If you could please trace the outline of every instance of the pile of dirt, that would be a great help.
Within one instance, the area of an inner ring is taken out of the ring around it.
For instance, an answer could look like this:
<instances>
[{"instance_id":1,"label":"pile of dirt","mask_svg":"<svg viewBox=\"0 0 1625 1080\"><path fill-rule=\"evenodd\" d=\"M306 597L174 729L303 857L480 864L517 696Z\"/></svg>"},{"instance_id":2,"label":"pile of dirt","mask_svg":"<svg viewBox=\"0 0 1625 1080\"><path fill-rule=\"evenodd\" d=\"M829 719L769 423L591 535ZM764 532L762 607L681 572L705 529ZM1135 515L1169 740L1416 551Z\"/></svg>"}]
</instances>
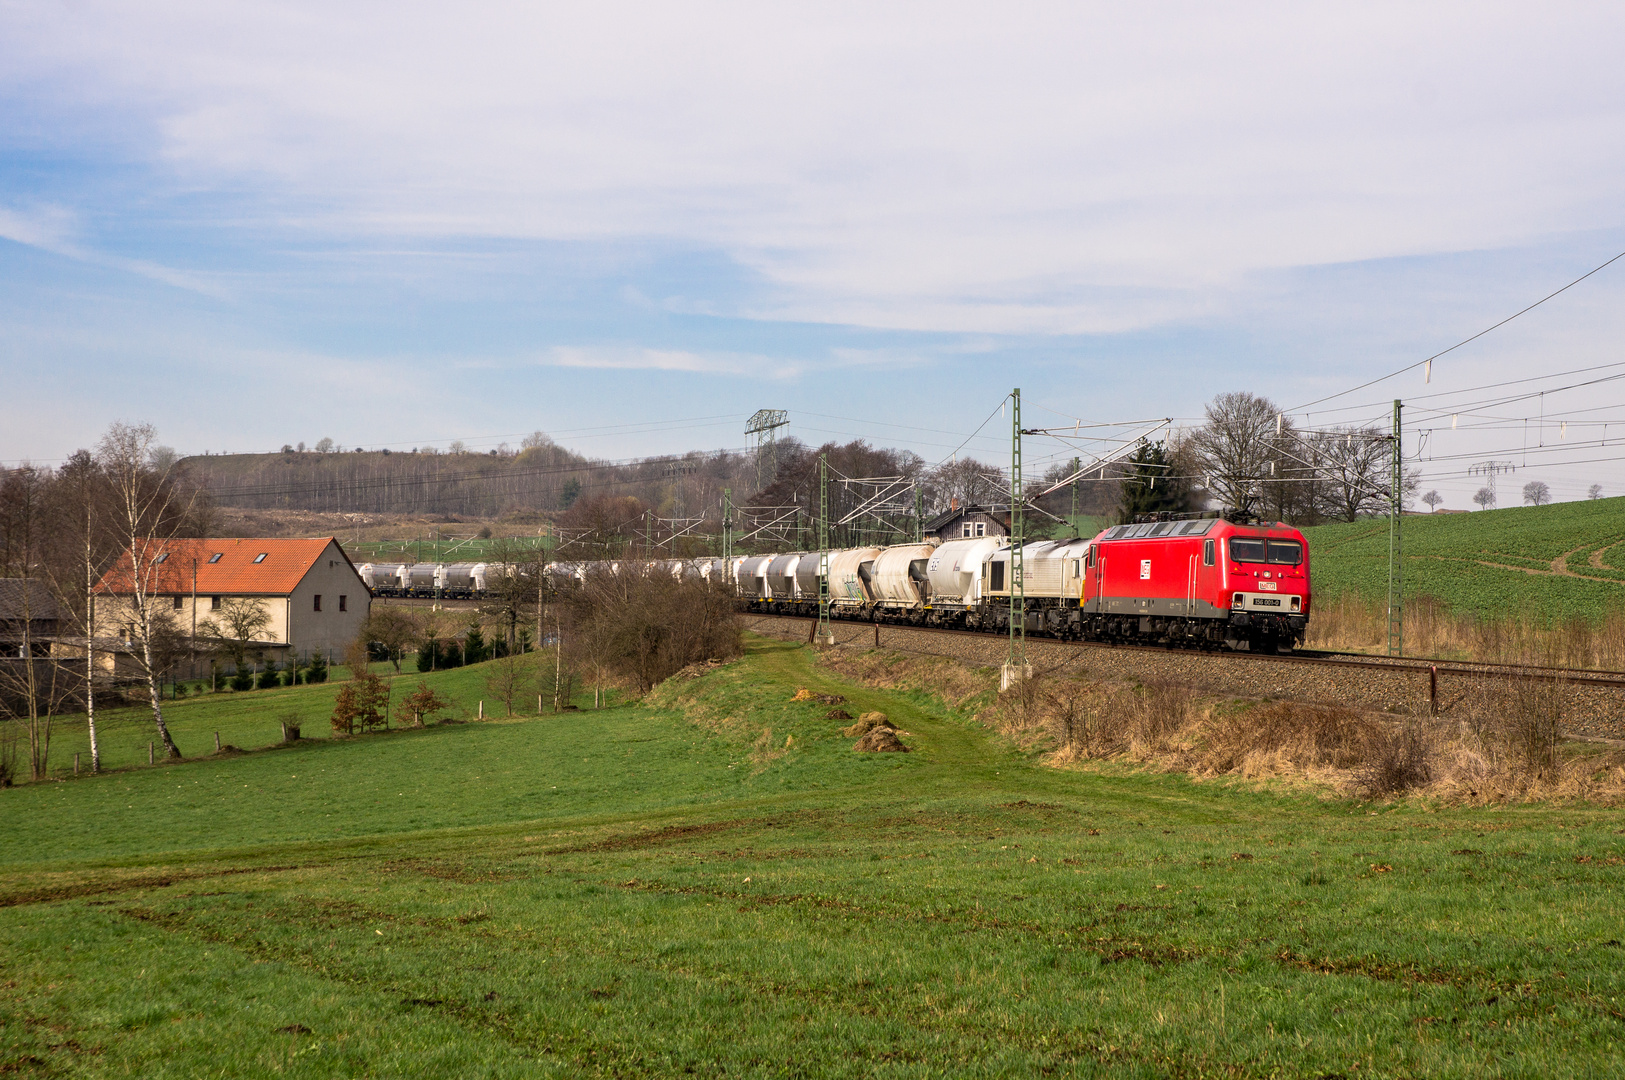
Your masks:
<instances>
[{"instance_id":1,"label":"pile of dirt","mask_svg":"<svg viewBox=\"0 0 1625 1080\"><path fill-rule=\"evenodd\" d=\"M840 708L835 708L826 713L825 719L830 720L852 720L851 714L845 710Z\"/></svg>"},{"instance_id":2,"label":"pile of dirt","mask_svg":"<svg viewBox=\"0 0 1625 1080\"><path fill-rule=\"evenodd\" d=\"M873 727L854 746L854 750L862 752L910 752L910 748L901 742L896 731L888 725Z\"/></svg>"},{"instance_id":3,"label":"pile of dirt","mask_svg":"<svg viewBox=\"0 0 1625 1080\"><path fill-rule=\"evenodd\" d=\"M844 696L836 694L819 694L805 687L797 689L792 701L797 702L815 702L819 704L830 706L837 706L845 702Z\"/></svg>"},{"instance_id":4,"label":"pile of dirt","mask_svg":"<svg viewBox=\"0 0 1625 1080\"><path fill-rule=\"evenodd\" d=\"M857 722L841 730L844 736L856 738L865 735L870 731L879 727L894 729L892 725L885 714L880 712L868 712L862 714Z\"/></svg>"}]
</instances>

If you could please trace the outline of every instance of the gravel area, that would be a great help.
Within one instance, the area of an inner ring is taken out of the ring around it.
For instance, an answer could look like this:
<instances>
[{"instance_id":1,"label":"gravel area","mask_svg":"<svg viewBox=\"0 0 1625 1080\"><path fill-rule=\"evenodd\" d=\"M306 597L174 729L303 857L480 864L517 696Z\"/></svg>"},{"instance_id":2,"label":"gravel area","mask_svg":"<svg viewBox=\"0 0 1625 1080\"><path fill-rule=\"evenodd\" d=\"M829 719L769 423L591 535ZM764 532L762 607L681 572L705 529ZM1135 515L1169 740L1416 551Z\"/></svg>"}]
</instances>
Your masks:
<instances>
[{"instance_id":1,"label":"gravel area","mask_svg":"<svg viewBox=\"0 0 1625 1080\"><path fill-rule=\"evenodd\" d=\"M1392 663L1354 666L1324 662L1170 650L1119 648L1028 638L1027 658L1037 672L1177 684L1208 692L1251 697L1275 697L1406 715L1430 715L1429 672L1396 668ZM1009 642L1004 636L937 631L885 625L878 627L879 647L949 657L979 666L1002 665ZM1571 736L1625 741L1625 686L1569 685L1565 687L1564 729ZM1486 674L1439 672L1438 701L1440 718L1491 715L1505 697L1508 680ZM752 632L785 640L809 641L812 620L744 614L741 625ZM836 648L874 648L877 628L872 623L832 622Z\"/></svg>"}]
</instances>

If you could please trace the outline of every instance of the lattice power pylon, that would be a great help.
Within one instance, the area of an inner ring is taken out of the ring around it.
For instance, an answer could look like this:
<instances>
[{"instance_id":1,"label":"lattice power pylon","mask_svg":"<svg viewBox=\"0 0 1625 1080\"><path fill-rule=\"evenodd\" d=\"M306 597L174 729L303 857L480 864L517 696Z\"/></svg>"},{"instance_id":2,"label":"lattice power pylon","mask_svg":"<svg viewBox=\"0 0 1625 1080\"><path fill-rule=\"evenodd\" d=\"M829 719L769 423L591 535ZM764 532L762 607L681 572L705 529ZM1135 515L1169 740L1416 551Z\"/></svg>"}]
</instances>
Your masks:
<instances>
[{"instance_id":1,"label":"lattice power pylon","mask_svg":"<svg viewBox=\"0 0 1625 1080\"><path fill-rule=\"evenodd\" d=\"M763 409L754 413L747 422L745 434L752 437L756 459L756 490L760 492L770 486L776 479L776 430L789 424L787 410Z\"/></svg>"},{"instance_id":2,"label":"lattice power pylon","mask_svg":"<svg viewBox=\"0 0 1625 1080\"><path fill-rule=\"evenodd\" d=\"M1516 465L1509 461L1500 461L1492 460L1470 466L1468 472L1471 477L1481 475L1487 477L1487 487L1490 493L1490 507L1496 506L1497 487L1496 480L1497 475L1504 473L1511 473L1516 471Z\"/></svg>"}]
</instances>

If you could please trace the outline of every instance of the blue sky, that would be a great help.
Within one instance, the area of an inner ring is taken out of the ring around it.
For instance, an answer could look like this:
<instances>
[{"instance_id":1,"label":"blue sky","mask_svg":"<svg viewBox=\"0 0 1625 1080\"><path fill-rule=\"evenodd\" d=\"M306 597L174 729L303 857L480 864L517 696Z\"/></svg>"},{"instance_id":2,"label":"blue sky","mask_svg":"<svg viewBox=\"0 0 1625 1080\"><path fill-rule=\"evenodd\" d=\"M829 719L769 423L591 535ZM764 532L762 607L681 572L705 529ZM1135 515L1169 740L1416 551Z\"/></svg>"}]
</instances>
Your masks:
<instances>
[{"instance_id":1,"label":"blue sky","mask_svg":"<svg viewBox=\"0 0 1625 1080\"><path fill-rule=\"evenodd\" d=\"M1625 76L1614 55L1625 18L1613 5L1463 5L1251 6L1243 15L1205 5L890 5L460 5L97 4L0 4L0 359L14 407L0 430L0 460L59 460L116 419L149 420L181 451L263 450L329 435L345 446L494 445L538 428L587 453L612 457L743 445L743 418L759 407L785 408L805 441L862 436L941 458L961 444L1012 386L1022 386L1029 425L1197 416L1215 393L1245 388L1291 408L1412 363L1492 324L1625 249ZM1625 438L1625 381L1572 389L1571 370L1620 363L1586 377L1625 374L1625 261L1435 365L1431 385L1413 372L1298 419L1314 426L1381 419L1392 396L1415 398L1424 482L1463 508L1479 483L1463 473L1472 460L1514 458L1564 498L1625 493L1625 466L1599 426L1615 416ZM1453 431L1447 421L1483 384L1539 376L1547 396L1474 406ZM968 448L999 457L1005 440L990 429ZM1029 459L1071 451L1035 443Z\"/></svg>"}]
</instances>

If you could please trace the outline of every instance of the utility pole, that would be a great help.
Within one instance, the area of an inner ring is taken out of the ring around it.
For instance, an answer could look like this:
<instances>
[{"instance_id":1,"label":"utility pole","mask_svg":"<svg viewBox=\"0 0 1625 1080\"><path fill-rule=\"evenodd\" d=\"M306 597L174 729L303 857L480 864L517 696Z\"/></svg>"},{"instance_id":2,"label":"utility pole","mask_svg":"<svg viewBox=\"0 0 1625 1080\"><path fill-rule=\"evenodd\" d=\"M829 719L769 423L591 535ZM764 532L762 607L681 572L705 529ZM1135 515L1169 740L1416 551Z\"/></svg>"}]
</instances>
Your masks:
<instances>
[{"instance_id":1,"label":"utility pole","mask_svg":"<svg viewBox=\"0 0 1625 1080\"><path fill-rule=\"evenodd\" d=\"M1402 533L1401 520L1403 505L1402 402L1396 398L1393 403L1391 444L1392 454L1390 488L1390 535L1388 601L1388 656L1403 656L1403 602Z\"/></svg>"},{"instance_id":2,"label":"utility pole","mask_svg":"<svg viewBox=\"0 0 1625 1080\"><path fill-rule=\"evenodd\" d=\"M915 518L914 543L923 543L923 492L917 480L914 487Z\"/></svg>"},{"instance_id":3,"label":"utility pole","mask_svg":"<svg viewBox=\"0 0 1625 1080\"><path fill-rule=\"evenodd\" d=\"M1078 509L1079 479L1078 475L1081 469L1081 460L1075 456L1071 462L1071 470L1073 478L1070 486L1071 490L1070 525L1075 534L1081 534L1077 524Z\"/></svg>"},{"instance_id":4,"label":"utility pole","mask_svg":"<svg viewBox=\"0 0 1625 1080\"><path fill-rule=\"evenodd\" d=\"M733 556L732 513L731 488L724 488L722 506L722 544L723 578L725 583L731 582L732 564Z\"/></svg>"},{"instance_id":5,"label":"utility pole","mask_svg":"<svg viewBox=\"0 0 1625 1080\"><path fill-rule=\"evenodd\" d=\"M815 629L815 641L822 645L833 645L834 641L829 619L829 551L830 543L827 454L819 454L819 536L820 548L818 578L818 617Z\"/></svg>"},{"instance_id":6,"label":"utility pole","mask_svg":"<svg viewBox=\"0 0 1625 1080\"><path fill-rule=\"evenodd\" d=\"M1020 418L1020 388L1015 388L1011 395L1012 426L1010 494L1010 548L1009 643L1006 662L1001 680L1001 690L1008 689L1029 674L1025 653L1025 611L1023 545L1022 432Z\"/></svg>"}]
</instances>

